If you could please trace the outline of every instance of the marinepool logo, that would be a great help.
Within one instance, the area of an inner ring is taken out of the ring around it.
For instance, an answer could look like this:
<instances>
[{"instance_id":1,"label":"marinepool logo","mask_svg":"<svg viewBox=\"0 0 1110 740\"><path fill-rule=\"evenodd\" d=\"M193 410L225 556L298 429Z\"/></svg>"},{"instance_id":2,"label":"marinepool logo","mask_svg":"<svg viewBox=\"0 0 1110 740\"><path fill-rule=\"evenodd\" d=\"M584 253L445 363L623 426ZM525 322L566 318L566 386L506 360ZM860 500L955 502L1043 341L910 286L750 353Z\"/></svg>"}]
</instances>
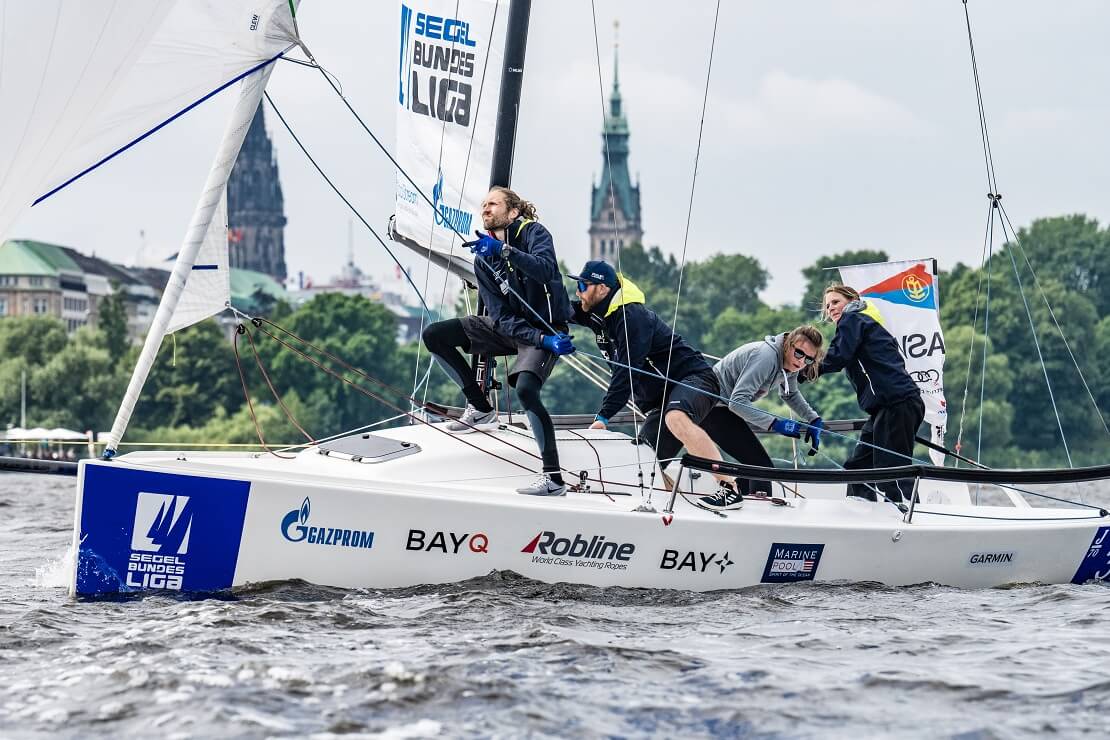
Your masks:
<instances>
[{"instance_id":1,"label":"marinepool logo","mask_svg":"<svg viewBox=\"0 0 1110 740\"><path fill-rule=\"evenodd\" d=\"M281 532L284 538L291 542L304 542L317 545L367 549L372 548L375 532L369 531L327 526L313 526L308 524L311 513L311 502L307 496L299 508L288 512L281 522Z\"/></svg>"},{"instance_id":2,"label":"marinepool logo","mask_svg":"<svg viewBox=\"0 0 1110 740\"><path fill-rule=\"evenodd\" d=\"M544 565L575 566L614 570L626 570L635 550L635 544L609 541L602 535L587 536L579 533L574 534L572 538L562 537L551 531L541 531L520 552L532 554L532 563Z\"/></svg>"},{"instance_id":3,"label":"marinepool logo","mask_svg":"<svg viewBox=\"0 0 1110 740\"><path fill-rule=\"evenodd\" d=\"M442 169L437 174L437 180L433 187L433 206L435 213L435 222L437 226L448 226L461 234L469 234L472 221L472 213L452 207L442 202L444 183Z\"/></svg>"},{"instance_id":4,"label":"marinepool logo","mask_svg":"<svg viewBox=\"0 0 1110 740\"><path fill-rule=\"evenodd\" d=\"M761 582L766 583L807 581L814 580L823 550L824 544L772 543Z\"/></svg>"},{"instance_id":5,"label":"marinepool logo","mask_svg":"<svg viewBox=\"0 0 1110 740\"><path fill-rule=\"evenodd\" d=\"M154 588L181 590L187 562L181 557L188 553L190 534L192 530L193 510L189 496L143 492L139 492L137 497L131 544L131 551L127 563L125 585L134 588Z\"/></svg>"}]
</instances>

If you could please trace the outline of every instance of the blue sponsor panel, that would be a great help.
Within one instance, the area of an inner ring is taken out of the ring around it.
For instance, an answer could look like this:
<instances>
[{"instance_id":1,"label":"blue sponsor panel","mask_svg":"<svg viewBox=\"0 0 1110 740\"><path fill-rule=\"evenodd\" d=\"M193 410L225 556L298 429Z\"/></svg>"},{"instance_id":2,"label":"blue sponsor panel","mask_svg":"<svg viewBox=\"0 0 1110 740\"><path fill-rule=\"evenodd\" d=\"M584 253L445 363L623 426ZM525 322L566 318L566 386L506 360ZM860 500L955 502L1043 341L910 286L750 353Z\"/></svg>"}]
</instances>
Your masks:
<instances>
[{"instance_id":1,"label":"blue sponsor panel","mask_svg":"<svg viewBox=\"0 0 1110 740\"><path fill-rule=\"evenodd\" d=\"M77 594L100 594L156 589L183 591L207 591L228 588L232 584L238 556L250 486L250 482L142 471L107 465L87 465L84 474L76 581Z\"/></svg>"},{"instance_id":2,"label":"blue sponsor panel","mask_svg":"<svg viewBox=\"0 0 1110 740\"><path fill-rule=\"evenodd\" d=\"M1102 581L1110 577L1110 526L1098 528L1071 582L1078 584L1086 583L1091 580Z\"/></svg>"},{"instance_id":3,"label":"blue sponsor panel","mask_svg":"<svg viewBox=\"0 0 1110 740\"><path fill-rule=\"evenodd\" d=\"M825 544L772 543L761 581L763 583L780 583L810 581L815 578Z\"/></svg>"}]
</instances>

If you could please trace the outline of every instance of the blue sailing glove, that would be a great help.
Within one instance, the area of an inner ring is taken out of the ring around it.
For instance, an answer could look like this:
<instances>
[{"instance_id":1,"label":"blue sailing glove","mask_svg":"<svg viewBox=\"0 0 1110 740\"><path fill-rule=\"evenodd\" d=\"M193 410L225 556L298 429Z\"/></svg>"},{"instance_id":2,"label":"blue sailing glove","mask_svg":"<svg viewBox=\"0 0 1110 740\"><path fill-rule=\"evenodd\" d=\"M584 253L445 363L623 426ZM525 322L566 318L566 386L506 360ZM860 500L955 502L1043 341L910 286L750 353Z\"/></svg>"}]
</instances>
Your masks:
<instances>
[{"instance_id":1,"label":"blue sailing glove","mask_svg":"<svg viewBox=\"0 0 1110 740\"><path fill-rule=\"evenodd\" d=\"M797 439L801 437L801 426L798 422L791 420L776 418L771 425L771 430L781 435Z\"/></svg>"},{"instance_id":2,"label":"blue sailing glove","mask_svg":"<svg viewBox=\"0 0 1110 740\"><path fill-rule=\"evenodd\" d=\"M543 335L541 341L542 348L558 356L570 354L576 351L569 336L564 334L556 335Z\"/></svg>"},{"instance_id":3,"label":"blue sailing glove","mask_svg":"<svg viewBox=\"0 0 1110 740\"><path fill-rule=\"evenodd\" d=\"M479 238L472 241L464 242L463 246L468 248L476 255L483 257L487 257L500 255L504 245L504 243L487 234L482 234L476 231Z\"/></svg>"},{"instance_id":4,"label":"blue sailing glove","mask_svg":"<svg viewBox=\"0 0 1110 740\"><path fill-rule=\"evenodd\" d=\"M823 420L819 417L809 422L809 427L805 430L804 441L811 445L812 450L815 451L819 449L822 433L825 426Z\"/></svg>"}]
</instances>

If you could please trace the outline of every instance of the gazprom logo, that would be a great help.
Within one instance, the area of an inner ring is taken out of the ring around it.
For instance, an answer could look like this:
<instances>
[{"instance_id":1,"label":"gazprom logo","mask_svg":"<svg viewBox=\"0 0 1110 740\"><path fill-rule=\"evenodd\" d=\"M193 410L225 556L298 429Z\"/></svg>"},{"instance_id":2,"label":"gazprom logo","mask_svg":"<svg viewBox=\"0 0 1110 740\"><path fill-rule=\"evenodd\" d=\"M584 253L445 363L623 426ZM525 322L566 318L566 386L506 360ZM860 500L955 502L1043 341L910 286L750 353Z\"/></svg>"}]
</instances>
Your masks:
<instances>
[{"instance_id":1,"label":"gazprom logo","mask_svg":"<svg viewBox=\"0 0 1110 740\"><path fill-rule=\"evenodd\" d=\"M185 555L188 550L193 514L190 497L170 494L138 492L131 546L132 551L151 552L172 555Z\"/></svg>"},{"instance_id":2,"label":"gazprom logo","mask_svg":"<svg viewBox=\"0 0 1110 740\"><path fill-rule=\"evenodd\" d=\"M442 202L444 183L442 170L438 170L437 180L432 189L435 218L435 225L440 226L446 226L452 228L459 233L465 235L469 234L473 217L470 212L451 207Z\"/></svg>"},{"instance_id":3,"label":"gazprom logo","mask_svg":"<svg viewBox=\"0 0 1110 740\"><path fill-rule=\"evenodd\" d=\"M368 549L372 548L375 532L333 527L308 525L311 512L311 502L307 496L299 508L288 512L281 521L281 535L290 542L306 542L311 544Z\"/></svg>"}]
</instances>

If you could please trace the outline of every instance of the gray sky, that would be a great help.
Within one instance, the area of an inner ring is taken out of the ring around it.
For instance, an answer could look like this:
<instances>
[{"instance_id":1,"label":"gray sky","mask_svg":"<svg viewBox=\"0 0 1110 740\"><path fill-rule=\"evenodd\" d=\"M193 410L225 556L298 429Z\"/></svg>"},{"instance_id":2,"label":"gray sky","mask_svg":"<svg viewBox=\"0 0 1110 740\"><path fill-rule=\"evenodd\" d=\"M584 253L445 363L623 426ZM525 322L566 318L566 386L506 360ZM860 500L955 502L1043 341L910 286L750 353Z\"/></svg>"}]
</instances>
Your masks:
<instances>
[{"instance_id":1,"label":"gray sky","mask_svg":"<svg viewBox=\"0 0 1110 740\"><path fill-rule=\"evenodd\" d=\"M988 206L962 3L958 0L836 0L790 3L723 1L687 253L692 260L720 251L755 255L773 274L764 300L797 302L801 268L822 254L853 248L882 248L896 258L939 257L942 269L979 259ZM971 0L972 20L997 171L1007 210L1019 226L1043 216L1082 212L1104 221L1110 208L1107 81L1110 76L1110 3L1087 0L1052 3L1011 0ZM613 19L620 18L621 84L631 131L631 168L641 176L644 241L681 255L714 10L712 1L596 0L605 97L611 87ZM601 106L590 3L583 0L534 0L513 185L537 204L564 261L576 267L587 255L590 184L601 168ZM200 190L228 107L225 99L200 110L24 216L13 235L62 243L126 263L136 257L144 230L148 256L176 252ZM304 0L300 13L302 34L318 59L334 73L371 127L392 149L394 134L398 4L381 0ZM375 227L383 226L393 209L393 170L314 71L282 63L268 87L302 139ZM271 115L268 122L277 150L287 210L287 264L321 282L337 272L347 253L348 214ZM355 262L396 289L390 258L356 225ZM432 274L430 297L438 301L443 278ZM405 254L403 262L417 268L419 259Z\"/></svg>"}]
</instances>

